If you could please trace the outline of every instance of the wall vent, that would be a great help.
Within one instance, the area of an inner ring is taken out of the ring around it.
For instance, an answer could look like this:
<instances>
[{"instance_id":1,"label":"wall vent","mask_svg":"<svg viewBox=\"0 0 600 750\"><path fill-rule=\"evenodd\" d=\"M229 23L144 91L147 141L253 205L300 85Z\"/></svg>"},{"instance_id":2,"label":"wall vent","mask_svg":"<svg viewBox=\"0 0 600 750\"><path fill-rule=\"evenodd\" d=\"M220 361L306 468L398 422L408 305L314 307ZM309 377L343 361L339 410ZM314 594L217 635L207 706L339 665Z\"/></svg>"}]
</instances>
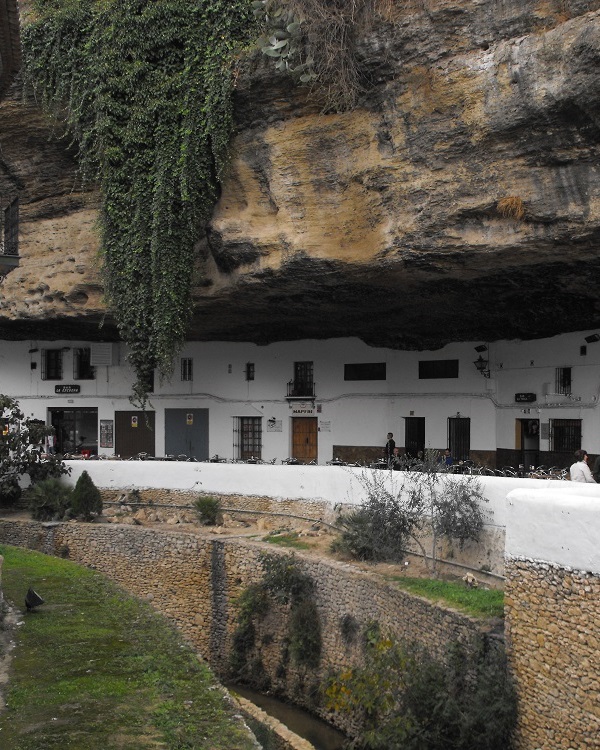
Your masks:
<instances>
[{"instance_id":1,"label":"wall vent","mask_svg":"<svg viewBox=\"0 0 600 750\"><path fill-rule=\"evenodd\" d=\"M114 358L114 347L113 343L91 343L91 349L90 362L91 366L112 366Z\"/></svg>"}]
</instances>

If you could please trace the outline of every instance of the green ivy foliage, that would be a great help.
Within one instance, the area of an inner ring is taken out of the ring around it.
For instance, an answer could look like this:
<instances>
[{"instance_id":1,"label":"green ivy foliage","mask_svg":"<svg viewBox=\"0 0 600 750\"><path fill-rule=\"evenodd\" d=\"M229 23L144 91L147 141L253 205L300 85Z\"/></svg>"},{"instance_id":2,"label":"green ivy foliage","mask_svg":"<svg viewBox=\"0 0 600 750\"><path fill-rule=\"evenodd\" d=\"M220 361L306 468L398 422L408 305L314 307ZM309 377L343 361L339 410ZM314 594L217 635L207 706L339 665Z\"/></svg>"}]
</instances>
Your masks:
<instances>
[{"instance_id":1,"label":"green ivy foliage","mask_svg":"<svg viewBox=\"0 0 600 750\"><path fill-rule=\"evenodd\" d=\"M251 0L37 0L23 34L25 80L40 101L66 123L77 145L84 177L97 183L101 194L100 228L106 294L121 335L129 347L129 359L137 377L132 399L144 405L155 367L163 378L171 374L174 358L183 343L192 310L191 285L195 259L194 247L215 205L233 124L231 98L235 57L256 35Z\"/></svg>"}]
</instances>

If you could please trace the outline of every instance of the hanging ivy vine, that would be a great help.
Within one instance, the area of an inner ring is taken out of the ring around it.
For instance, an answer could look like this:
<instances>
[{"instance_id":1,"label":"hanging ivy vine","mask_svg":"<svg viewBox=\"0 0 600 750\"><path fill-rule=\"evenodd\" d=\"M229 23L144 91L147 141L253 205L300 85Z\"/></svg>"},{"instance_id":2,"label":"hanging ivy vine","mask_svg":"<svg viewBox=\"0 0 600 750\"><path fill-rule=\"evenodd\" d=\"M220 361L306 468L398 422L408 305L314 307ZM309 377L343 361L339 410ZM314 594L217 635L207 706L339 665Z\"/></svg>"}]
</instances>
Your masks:
<instances>
[{"instance_id":1,"label":"hanging ivy vine","mask_svg":"<svg viewBox=\"0 0 600 750\"><path fill-rule=\"evenodd\" d=\"M144 406L155 367L163 378L171 374L174 358L183 343L191 313L191 285L194 262L194 246L212 212L232 130L231 94L234 56L256 36L251 0L37 0L23 35L25 81L41 102L63 119L79 147L82 173L99 185L101 196L100 229L106 297L123 339L129 346L129 359L136 376L132 400Z\"/></svg>"}]
</instances>

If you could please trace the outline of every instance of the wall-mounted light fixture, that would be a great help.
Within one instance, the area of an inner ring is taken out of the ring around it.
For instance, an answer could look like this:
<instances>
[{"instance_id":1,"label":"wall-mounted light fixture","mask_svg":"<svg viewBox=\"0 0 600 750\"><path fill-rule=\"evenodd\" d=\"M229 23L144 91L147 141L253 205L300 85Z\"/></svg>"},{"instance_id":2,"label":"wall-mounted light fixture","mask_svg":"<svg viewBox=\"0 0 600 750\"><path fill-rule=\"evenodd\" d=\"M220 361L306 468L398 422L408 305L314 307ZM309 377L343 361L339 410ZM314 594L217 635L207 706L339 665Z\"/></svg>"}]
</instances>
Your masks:
<instances>
[{"instance_id":1,"label":"wall-mounted light fixture","mask_svg":"<svg viewBox=\"0 0 600 750\"><path fill-rule=\"evenodd\" d=\"M585 337L585 341L588 343L593 343L599 341L600 341L600 334L596 333Z\"/></svg>"},{"instance_id":2,"label":"wall-mounted light fixture","mask_svg":"<svg viewBox=\"0 0 600 750\"><path fill-rule=\"evenodd\" d=\"M480 353L484 352L488 350L487 346L484 344L474 347L474 348L476 352Z\"/></svg>"},{"instance_id":3,"label":"wall-mounted light fixture","mask_svg":"<svg viewBox=\"0 0 600 750\"><path fill-rule=\"evenodd\" d=\"M475 362L474 360L474 364L478 372L479 372L486 378L490 378L490 371L488 367L489 361L483 358L481 353Z\"/></svg>"}]
</instances>

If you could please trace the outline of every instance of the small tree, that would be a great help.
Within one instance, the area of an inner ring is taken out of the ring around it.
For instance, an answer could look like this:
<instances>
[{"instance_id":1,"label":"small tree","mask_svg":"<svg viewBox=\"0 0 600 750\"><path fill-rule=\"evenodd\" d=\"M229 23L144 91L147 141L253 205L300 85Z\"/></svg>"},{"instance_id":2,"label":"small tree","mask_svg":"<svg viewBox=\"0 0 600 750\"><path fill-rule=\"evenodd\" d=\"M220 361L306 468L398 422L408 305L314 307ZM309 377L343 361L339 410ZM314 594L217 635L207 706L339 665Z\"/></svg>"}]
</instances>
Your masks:
<instances>
[{"instance_id":1,"label":"small tree","mask_svg":"<svg viewBox=\"0 0 600 750\"><path fill-rule=\"evenodd\" d=\"M441 537L457 540L461 548L469 540L477 541L484 525L483 503L487 502L475 477L463 475L448 476L442 464L438 462L436 452L429 452L416 470L408 470L400 473L392 472L383 476L378 472L362 473L361 482L366 491L367 500L359 509L339 519L342 535L338 546L359 559L399 561L406 555L407 542L411 539L417 544L431 573L436 574L439 541ZM426 549L427 538L430 540L430 550Z\"/></svg>"},{"instance_id":2,"label":"small tree","mask_svg":"<svg viewBox=\"0 0 600 750\"><path fill-rule=\"evenodd\" d=\"M20 479L28 474L33 484L51 477L58 477L71 471L56 455L45 456L44 438L52 432L52 428L35 419L26 418L20 409L17 401L5 395L0 394L0 505L12 505L21 497Z\"/></svg>"},{"instance_id":3,"label":"small tree","mask_svg":"<svg viewBox=\"0 0 600 750\"><path fill-rule=\"evenodd\" d=\"M85 521L90 521L93 517L102 513L103 508L101 494L86 470L84 470L77 481L71 497L71 505L73 513L76 517L81 518Z\"/></svg>"}]
</instances>

